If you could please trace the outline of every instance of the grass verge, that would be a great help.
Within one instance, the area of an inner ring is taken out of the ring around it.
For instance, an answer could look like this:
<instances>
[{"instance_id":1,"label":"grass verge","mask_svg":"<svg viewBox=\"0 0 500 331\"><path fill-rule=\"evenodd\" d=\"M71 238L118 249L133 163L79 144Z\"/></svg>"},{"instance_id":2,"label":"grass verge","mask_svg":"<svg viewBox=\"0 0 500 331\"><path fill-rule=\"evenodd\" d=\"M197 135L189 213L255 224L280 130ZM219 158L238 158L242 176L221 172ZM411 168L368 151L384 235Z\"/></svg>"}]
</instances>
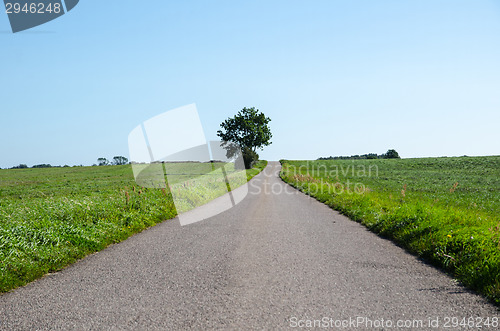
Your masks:
<instances>
[{"instance_id":1,"label":"grass verge","mask_svg":"<svg viewBox=\"0 0 500 331\"><path fill-rule=\"evenodd\" d=\"M0 170L0 293L5 292L28 283L48 273L57 271L89 254L101 250L111 244L122 241L130 236L165 220L175 217L177 213L172 198L168 190L142 188L136 185L130 165L119 166ZM266 165L267 161L260 161L254 168L247 171L248 180L259 173Z\"/></svg>"},{"instance_id":2,"label":"grass verge","mask_svg":"<svg viewBox=\"0 0 500 331\"><path fill-rule=\"evenodd\" d=\"M393 240L402 247L451 273L466 286L484 295L496 304L500 304L500 156L485 157L427 158L420 159L386 160L282 161L281 178L296 188L361 223L377 234Z\"/></svg>"},{"instance_id":3,"label":"grass verge","mask_svg":"<svg viewBox=\"0 0 500 331\"><path fill-rule=\"evenodd\" d=\"M268 161L262 160L260 160L256 162L252 169L247 170L247 182L258 174L268 165Z\"/></svg>"}]
</instances>

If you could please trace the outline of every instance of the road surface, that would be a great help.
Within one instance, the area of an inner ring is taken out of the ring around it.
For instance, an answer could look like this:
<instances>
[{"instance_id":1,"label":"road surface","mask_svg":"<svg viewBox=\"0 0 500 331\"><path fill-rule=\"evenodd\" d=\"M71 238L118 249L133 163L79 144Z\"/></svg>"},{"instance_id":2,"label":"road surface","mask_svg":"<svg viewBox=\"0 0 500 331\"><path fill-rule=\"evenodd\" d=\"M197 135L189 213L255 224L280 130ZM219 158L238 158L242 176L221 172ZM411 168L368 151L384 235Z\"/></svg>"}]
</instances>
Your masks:
<instances>
[{"instance_id":1,"label":"road surface","mask_svg":"<svg viewBox=\"0 0 500 331\"><path fill-rule=\"evenodd\" d=\"M445 274L423 263L389 241L380 238L363 227L285 184L278 177L279 163L274 162L252 180L248 196L234 208L202 222L181 227L176 219L167 221L84 259L60 272L49 275L24 287L0 296L0 330L104 330L263 329L271 330L305 327L346 326L342 329L402 329L406 325L418 330L444 329L447 319L475 317L475 322L499 316L498 311L479 296L470 293Z\"/></svg>"}]
</instances>

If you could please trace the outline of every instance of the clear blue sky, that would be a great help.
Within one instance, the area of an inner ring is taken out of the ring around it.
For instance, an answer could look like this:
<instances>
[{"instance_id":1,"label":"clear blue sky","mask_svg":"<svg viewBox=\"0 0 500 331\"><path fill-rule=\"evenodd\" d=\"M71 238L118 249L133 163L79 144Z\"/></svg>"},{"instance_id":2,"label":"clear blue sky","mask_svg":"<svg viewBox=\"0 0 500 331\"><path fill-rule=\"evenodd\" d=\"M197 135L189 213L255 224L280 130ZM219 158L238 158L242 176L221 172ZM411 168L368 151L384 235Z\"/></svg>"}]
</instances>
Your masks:
<instances>
[{"instance_id":1,"label":"clear blue sky","mask_svg":"<svg viewBox=\"0 0 500 331\"><path fill-rule=\"evenodd\" d=\"M380 153L394 147L403 157L478 155L499 155L500 149L500 0L410 0L240 1L118 1L82 0L71 12L49 23L25 32L11 34L6 13L0 12L0 103L1 119L0 142L0 168L10 167L22 163L30 165L42 163L91 165L99 157L128 156L127 137L132 129L145 120L176 107L196 102L207 137L214 140L220 122L244 107L256 106L272 119L273 144L261 152L261 159L315 159L320 156Z\"/></svg>"}]
</instances>

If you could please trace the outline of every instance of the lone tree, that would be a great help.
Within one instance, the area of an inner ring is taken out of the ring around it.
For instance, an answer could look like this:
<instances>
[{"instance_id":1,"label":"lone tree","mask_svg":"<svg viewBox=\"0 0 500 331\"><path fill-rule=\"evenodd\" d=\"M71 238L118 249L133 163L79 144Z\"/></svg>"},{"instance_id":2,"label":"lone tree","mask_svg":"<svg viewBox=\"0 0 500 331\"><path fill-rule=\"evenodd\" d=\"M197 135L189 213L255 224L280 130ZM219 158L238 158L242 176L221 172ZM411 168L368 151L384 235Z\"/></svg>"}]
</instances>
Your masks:
<instances>
[{"instance_id":1,"label":"lone tree","mask_svg":"<svg viewBox=\"0 0 500 331\"><path fill-rule=\"evenodd\" d=\"M105 158L103 157L101 157L97 159L99 167L100 166L102 166L109 165L109 161Z\"/></svg>"},{"instance_id":2,"label":"lone tree","mask_svg":"<svg viewBox=\"0 0 500 331\"><path fill-rule=\"evenodd\" d=\"M259 157L256 151L257 149L261 149L271 144L272 134L268 125L268 123L272 120L254 107L250 108L245 107L241 110L232 118L228 118L222 123L220 125L223 130L218 130L217 135L225 142L230 142L239 146L242 152L245 166L248 169L252 167ZM228 153L230 154L230 149L228 149Z\"/></svg>"},{"instance_id":3,"label":"lone tree","mask_svg":"<svg viewBox=\"0 0 500 331\"><path fill-rule=\"evenodd\" d=\"M383 153L383 158L390 159L394 158L398 158L399 159L400 157L397 151L393 149L389 149L384 155Z\"/></svg>"},{"instance_id":4,"label":"lone tree","mask_svg":"<svg viewBox=\"0 0 500 331\"><path fill-rule=\"evenodd\" d=\"M115 156L113 159L113 165L124 165L128 163L128 159L126 157L120 156Z\"/></svg>"}]
</instances>

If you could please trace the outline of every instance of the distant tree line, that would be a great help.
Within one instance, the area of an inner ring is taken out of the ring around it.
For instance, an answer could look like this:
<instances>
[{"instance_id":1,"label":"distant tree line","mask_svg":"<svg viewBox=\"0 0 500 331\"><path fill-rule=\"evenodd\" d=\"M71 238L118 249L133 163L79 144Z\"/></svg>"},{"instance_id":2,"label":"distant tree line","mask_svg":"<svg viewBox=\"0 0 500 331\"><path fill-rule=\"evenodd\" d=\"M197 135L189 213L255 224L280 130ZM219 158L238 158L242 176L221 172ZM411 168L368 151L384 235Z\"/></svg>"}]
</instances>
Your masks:
<instances>
[{"instance_id":1,"label":"distant tree line","mask_svg":"<svg viewBox=\"0 0 500 331\"><path fill-rule=\"evenodd\" d=\"M65 167L69 167L68 165L60 166L59 165L55 166L54 166L50 164L39 164L31 167L32 168L56 168ZM24 169L31 168L24 164L19 164L19 165L9 168L10 169ZM77 165L75 165L73 166L76 167L77 167ZM84 166L82 165L78 165L78 166Z\"/></svg>"},{"instance_id":2,"label":"distant tree line","mask_svg":"<svg viewBox=\"0 0 500 331\"><path fill-rule=\"evenodd\" d=\"M31 168L50 168L53 166L49 164L38 164L40 165L35 165Z\"/></svg>"},{"instance_id":3,"label":"distant tree line","mask_svg":"<svg viewBox=\"0 0 500 331\"><path fill-rule=\"evenodd\" d=\"M399 159L400 157L397 151L393 149L389 149L386 153L378 155L379 154L374 153L370 153L361 155L343 156L337 156L321 157L317 159L319 160L336 160L357 159Z\"/></svg>"},{"instance_id":4,"label":"distant tree line","mask_svg":"<svg viewBox=\"0 0 500 331\"><path fill-rule=\"evenodd\" d=\"M15 166L10 169L24 169L29 167L25 164L20 164L17 166Z\"/></svg>"},{"instance_id":5,"label":"distant tree line","mask_svg":"<svg viewBox=\"0 0 500 331\"><path fill-rule=\"evenodd\" d=\"M114 165L124 165L128 163L128 159L126 157L122 156L115 156L112 161L110 161L107 159L103 157L101 157L97 159L98 163L97 165L99 166Z\"/></svg>"},{"instance_id":6,"label":"distant tree line","mask_svg":"<svg viewBox=\"0 0 500 331\"><path fill-rule=\"evenodd\" d=\"M98 163L93 165L93 166L116 165L124 165L128 163L128 159L126 157L120 156L115 156L112 161L109 161L105 158L99 158L97 159ZM50 164L40 164L30 167L33 168L51 168L70 167L69 165L59 166L54 166ZM26 169L31 168L24 164L19 164L19 165L9 168L10 169ZM72 167L83 167L83 165L79 164L81 165L75 165Z\"/></svg>"}]
</instances>

